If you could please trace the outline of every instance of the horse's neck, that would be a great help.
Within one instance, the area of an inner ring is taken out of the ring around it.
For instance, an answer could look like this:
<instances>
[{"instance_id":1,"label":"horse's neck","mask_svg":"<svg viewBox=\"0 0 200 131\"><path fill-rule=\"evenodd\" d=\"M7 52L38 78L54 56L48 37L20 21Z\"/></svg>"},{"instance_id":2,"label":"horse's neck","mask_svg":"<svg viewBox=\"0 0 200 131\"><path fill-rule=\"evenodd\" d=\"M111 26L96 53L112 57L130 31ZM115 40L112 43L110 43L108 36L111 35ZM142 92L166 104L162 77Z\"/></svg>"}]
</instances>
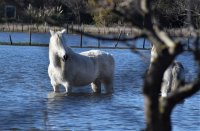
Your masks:
<instances>
[{"instance_id":1,"label":"horse's neck","mask_svg":"<svg viewBox=\"0 0 200 131\"><path fill-rule=\"evenodd\" d=\"M54 51L49 50L49 57L50 65L54 65L52 66L59 68L64 68L65 64L65 62L64 62L54 53L52 52ZM67 51L70 58L71 57L75 54L71 49L72 48L67 47Z\"/></svg>"}]
</instances>

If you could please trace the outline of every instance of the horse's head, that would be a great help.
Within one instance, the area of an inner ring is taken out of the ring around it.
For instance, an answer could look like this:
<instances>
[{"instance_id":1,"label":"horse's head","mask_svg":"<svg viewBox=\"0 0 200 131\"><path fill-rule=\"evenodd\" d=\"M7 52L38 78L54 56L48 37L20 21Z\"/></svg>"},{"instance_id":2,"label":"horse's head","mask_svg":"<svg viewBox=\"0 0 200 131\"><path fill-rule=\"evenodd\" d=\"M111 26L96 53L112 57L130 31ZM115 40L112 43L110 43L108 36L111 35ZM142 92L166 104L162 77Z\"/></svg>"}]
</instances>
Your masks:
<instances>
[{"instance_id":1,"label":"horse's head","mask_svg":"<svg viewBox=\"0 0 200 131\"><path fill-rule=\"evenodd\" d=\"M70 52L67 52L66 48L63 42L64 42L63 35L66 31L64 28L62 31L59 31L55 32L51 30L50 29L51 38L50 36L49 50L60 58L64 61L66 61L68 58L68 53Z\"/></svg>"}]
</instances>

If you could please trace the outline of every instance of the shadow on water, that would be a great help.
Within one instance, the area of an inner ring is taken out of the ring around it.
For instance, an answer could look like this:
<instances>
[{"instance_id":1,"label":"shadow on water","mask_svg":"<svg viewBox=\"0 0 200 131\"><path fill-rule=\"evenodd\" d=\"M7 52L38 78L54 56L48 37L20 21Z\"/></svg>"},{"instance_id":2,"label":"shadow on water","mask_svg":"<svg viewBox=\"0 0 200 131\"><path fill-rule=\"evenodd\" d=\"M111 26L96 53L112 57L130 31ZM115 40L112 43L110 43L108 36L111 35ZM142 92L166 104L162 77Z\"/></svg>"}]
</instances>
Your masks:
<instances>
[{"instance_id":1,"label":"shadow on water","mask_svg":"<svg viewBox=\"0 0 200 131\"><path fill-rule=\"evenodd\" d=\"M77 99L84 98L92 98L90 99L101 98L99 99L103 98L107 98L112 96L112 94L108 93L86 93L82 92L74 93L58 92L60 93L54 92L49 92L48 95L48 100L60 100L64 99L79 98Z\"/></svg>"}]
</instances>

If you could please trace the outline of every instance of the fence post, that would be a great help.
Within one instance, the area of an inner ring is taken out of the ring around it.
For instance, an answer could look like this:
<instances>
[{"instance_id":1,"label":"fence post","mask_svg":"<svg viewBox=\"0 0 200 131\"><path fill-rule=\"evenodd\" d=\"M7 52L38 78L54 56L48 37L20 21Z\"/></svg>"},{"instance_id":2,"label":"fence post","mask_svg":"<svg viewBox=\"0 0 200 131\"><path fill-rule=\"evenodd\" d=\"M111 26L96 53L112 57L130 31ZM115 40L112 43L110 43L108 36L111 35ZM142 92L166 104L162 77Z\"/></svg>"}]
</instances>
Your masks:
<instances>
[{"instance_id":1,"label":"fence post","mask_svg":"<svg viewBox=\"0 0 200 131\"><path fill-rule=\"evenodd\" d=\"M31 45L31 34L32 34L30 29L29 32L29 45Z\"/></svg>"},{"instance_id":2,"label":"fence post","mask_svg":"<svg viewBox=\"0 0 200 131\"><path fill-rule=\"evenodd\" d=\"M69 30L69 26L67 22L67 35L69 32L68 33Z\"/></svg>"},{"instance_id":3,"label":"fence post","mask_svg":"<svg viewBox=\"0 0 200 131\"><path fill-rule=\"evenodd\" d=\"M81 28L81 36L80 45L81 49L83 47L82 43L83 44L82 42L84 41L82 41L83 37L83 32Z\"/></svg>"},{"instance_id":4,"label":"fence post","mask_svg":"<svg viewBox=\"0 0 200 131\"><path fill-rule=\"evenodd\" d=\"M145 48L145 44L146 40L144 37L143 44L143 50Z\"/></svg>"},{"instance_id":5,"label":"fence post","mask_svg":"<svg viewBox=\"0 0 200 131\"><path fill-rule=\"evenodd\" d=\"M189 51L190 49L189 43L190 44L191 33L190 31L190 37L189 35L188 40L187 47Z\"/></svg>"},{"instance_id":6,"label":"fence post","mask_svg":"<svg viewBox=\"0 0 200 131\"><path fill-rule=\"evenodd\" d=\"M13 45L11 35L9 33L10 44Z\"/></svg>"}]
</instances>

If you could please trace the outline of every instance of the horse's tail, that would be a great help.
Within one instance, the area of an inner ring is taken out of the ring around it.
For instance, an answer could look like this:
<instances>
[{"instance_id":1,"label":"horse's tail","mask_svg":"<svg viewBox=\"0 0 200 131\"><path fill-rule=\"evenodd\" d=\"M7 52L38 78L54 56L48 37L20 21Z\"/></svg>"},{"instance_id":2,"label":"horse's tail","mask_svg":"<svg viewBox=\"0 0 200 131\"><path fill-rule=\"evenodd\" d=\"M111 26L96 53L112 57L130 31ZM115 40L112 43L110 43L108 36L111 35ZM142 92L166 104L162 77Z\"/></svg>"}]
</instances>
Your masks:
<instances>
[{"instance_id":1,"label":"horse's tail","mask_svg":"<svg viewBox=\"0 0 200 131\"><path fill-rule=\"evenodd\" d=\"M113 73L112 75L114 75L115 63L114 57L110 54L109 58L110 56L110 63L112 67Z\"/></svg>"},{"instance_id":2,"label":"horse's tail","mask_svg":"<svg viewBox=\"0 0 200 131\"><path fill-rule=\"evenodd\" d=\"M115 62L113 55L107 52L101 51L101 54L97 56L98 62L100 66L101 67L99 67L101 71L105 73L104 75L111 78L114 76Z\"/></svg>"},{"instance_id":3,"label":"horse's tail","mask_svg":"<svg viewBox=\"0 0 200 131\"><path fill-rule=\"evenodd\" d=\"M113 56L111 55L113 54L108 54L109 56L110 62L113 67L115 67L115 61Z\"/></svg>"}]
</instances>

